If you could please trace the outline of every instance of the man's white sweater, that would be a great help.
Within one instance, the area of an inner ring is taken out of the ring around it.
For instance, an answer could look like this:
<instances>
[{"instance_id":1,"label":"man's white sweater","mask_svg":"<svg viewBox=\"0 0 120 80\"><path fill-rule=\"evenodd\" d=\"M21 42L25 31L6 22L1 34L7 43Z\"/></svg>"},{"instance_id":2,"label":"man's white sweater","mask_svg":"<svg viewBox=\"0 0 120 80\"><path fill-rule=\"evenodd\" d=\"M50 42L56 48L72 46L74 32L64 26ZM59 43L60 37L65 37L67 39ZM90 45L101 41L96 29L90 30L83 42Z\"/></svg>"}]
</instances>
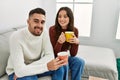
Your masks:
<instances>
[{"instance_id":1,"label":"man's white sweater","mask_svg":"<svg viewBox=\"0 0 120 80\"><path fill-rule=\"evenodd\" d=\"M11 35L10 40L10 55L9 57L7 66L6 71L9 76L10 74L14 73L19 77L29 76L31 75L40 74L45 72L48 71L47 64L48 62L54 58L54 55L52 47L50 42L49 35L47 31L47 30L44 29L41 35L39 36L35 36L30 33L28 29L29 28L26 28L16 31Z\"/></svg>"}]
</instances>

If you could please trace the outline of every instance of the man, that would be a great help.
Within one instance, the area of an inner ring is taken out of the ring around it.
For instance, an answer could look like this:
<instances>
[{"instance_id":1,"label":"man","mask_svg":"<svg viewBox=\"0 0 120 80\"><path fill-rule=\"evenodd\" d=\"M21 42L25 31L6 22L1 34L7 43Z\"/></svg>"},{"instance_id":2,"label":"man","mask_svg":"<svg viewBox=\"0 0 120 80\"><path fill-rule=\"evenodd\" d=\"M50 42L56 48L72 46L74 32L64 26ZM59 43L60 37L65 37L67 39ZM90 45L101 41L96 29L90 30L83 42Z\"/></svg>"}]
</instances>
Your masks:
<instances>
[{"instance_id":1,"label":"man","mask_svg":"<svg viewBox=\"0 0 120 80\"><path fill-rule=\"evenodd\" d=\"M28 25L28 27L17 31L12 34L10 38L10 55L9 57L7 66L6 71L9 76L9 80L38 80L39 77L44 76L50 75L52 76L52 80L62 80L63 74L62 76L61 68L60 70L61 66L62 66L66 64L63 60L59 60L58 58L54 59L54 56L52 47L50 41L49 36L44 26L45 22L45 12L44 10L40 8L37 8L30 11L29 16L27 21Z\"/></svg>"}]
</instances>

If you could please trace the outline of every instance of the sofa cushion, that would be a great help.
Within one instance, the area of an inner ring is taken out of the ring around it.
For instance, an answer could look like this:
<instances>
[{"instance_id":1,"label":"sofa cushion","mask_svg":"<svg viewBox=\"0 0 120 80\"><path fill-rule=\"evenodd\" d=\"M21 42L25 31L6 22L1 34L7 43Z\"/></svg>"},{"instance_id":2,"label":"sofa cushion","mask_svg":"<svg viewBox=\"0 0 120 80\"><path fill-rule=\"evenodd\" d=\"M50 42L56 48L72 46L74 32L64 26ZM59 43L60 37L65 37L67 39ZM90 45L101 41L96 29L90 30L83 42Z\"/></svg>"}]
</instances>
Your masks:
<instances>
[{"instance_id":1,"label":"sofa cushion","mask_svg":"<svg viewBox=\"0 0 120 80\"><path fill-rule=\"evenodd\" d=\"M4 75L1 77L0 76L0 80L9 80L8 77L8 75L6 74Z\"/></svg>"},{"instance_id":2,"label":"sofa cushion","mask_svg":"<svg viewBox=\"0 0 120 80\"><path fill-rule=\"evenodd\" d=\"M94 46L80 45L79 48L77 56L83 58L85 60L85 64L84 71L82 76L84 77L95 76L95 77L99 77L111 80L118 80L118 74L116 65L116 61L115 54L112 49L103 47Z\"/></svg>"},{"instance_id":3,"label":"sofa cushion","mask_svg":"<svg viewBox=\"0 0 120 80\"><path fill-rule=\"evenodd\" d=\"M0 33L0 77L5 74L5 71L6 67L9 54L9 38L11 34L14 30L12 29L11 28L8 32L8 29L6 33L6 31L2 31L2 33Z\"/></svg>"}]
</instances>

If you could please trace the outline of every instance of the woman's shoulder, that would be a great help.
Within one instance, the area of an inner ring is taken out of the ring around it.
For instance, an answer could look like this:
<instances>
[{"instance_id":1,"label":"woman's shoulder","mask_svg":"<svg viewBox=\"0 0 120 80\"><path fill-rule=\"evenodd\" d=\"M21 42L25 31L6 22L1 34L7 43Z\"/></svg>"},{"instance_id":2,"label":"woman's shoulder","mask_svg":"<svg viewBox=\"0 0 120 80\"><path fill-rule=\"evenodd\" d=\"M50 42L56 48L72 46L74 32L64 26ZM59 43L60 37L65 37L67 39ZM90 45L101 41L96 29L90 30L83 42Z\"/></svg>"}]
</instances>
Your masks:
<instances>
[{"instance_id":1,"label":"woman's shoulder","mask_svg":"<svg viewBox=\"0 0 120 80\"><path fill-rule=\"evenodd\" d=\"M56 32L55 27L56 26L51 26L49 29L50 34L51 33L55 33Z\"/></svg>"},{"instance_id":2,"label":"woman's shoulder","mask_svg":"<svg viewBox=\"0 0 120 80\"><path fill-rule=\"evenodd\" d=\"M54 26L50 26L49 30L55 30L55 26L53 25Z\"/></svg>"},{"instance_id":3,"label":"woman's shoulder","mask_svg":"<svg viewBox=\"0 0 120 80\"><path fill-rule=\"evenodd\" d=\"M51 26L49 29L49 31L55 31L55 26Z\"/></svg>"},{"instance_id":4,"label":"woman's shoulder","mask_svg":"<svg viewBox=\"0 0 120 80\"><path fill-rule=\"evenodd\" d=\"M76 32L77 31L78 33L78 28L74 27L74 32Z\"/></svg>"}]
</instances>

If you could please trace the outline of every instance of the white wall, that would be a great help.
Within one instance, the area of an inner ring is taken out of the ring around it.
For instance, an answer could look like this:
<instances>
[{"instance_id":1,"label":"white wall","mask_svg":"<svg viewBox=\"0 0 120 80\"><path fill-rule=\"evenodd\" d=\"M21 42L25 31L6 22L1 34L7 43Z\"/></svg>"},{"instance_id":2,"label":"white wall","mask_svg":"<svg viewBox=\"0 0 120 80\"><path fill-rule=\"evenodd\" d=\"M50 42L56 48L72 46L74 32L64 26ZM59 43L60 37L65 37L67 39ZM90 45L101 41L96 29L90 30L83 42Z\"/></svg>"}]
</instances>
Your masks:
<instances>
[{"instance_id":1,"label":"white wall","mask_svg":"<svg viewBox=\"0 0 120 80\"><path fill-rule=\"evenodd\" d=\"M29 11L33 8L37 7L41 7L39 6L41 5L39 0L33 0L35 1L29 0L0 0L0 29L6 28L10 27L8 28L19 26L26 25L26 20L28 16Z\"/></svg>"},{"instance_id":2,"label":"white wall","mask_svg":"<svg viewBox=\"0 0 120 80\"><path fill-rule=\"evenodd\" d=\"M42 8L46 10L46 25L48 28L53 25L54 25L55 21L56 13L56 0L45 0L41 1L42 3Z\"/></svg>"},{"instance_id":3,"label":"white wall","mask_svg":"<svg viewBox=\"0 0 120 80\"><path fill-rule=\"evenodd\" d=\"M1 0L0 3L0 29L10 28L13 27L26 25L26 19L28 18L28 14L30 10L37 7L41 7L41 8L45 9L46 13L46 25L47 27L52 25L54 24L55 12L56 7L55 9L56 3L55 5L56 0L51 0L53 1L47 0L41 0L43 1L39 0L33 0L35 1L31 0Z\"/></svg>"}]
</instances>

